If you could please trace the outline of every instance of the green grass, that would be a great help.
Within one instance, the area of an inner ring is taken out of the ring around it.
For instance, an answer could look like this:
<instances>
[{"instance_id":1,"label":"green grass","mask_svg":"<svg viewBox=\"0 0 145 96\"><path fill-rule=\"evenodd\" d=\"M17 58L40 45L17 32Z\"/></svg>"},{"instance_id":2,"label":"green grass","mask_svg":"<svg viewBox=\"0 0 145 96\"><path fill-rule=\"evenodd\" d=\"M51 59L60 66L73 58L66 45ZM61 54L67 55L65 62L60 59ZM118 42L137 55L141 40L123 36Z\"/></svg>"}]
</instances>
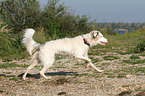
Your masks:
<instances>
[{"instance_id":1,"label":"green grass","mask_svg":"<svg viewBox=\"0 0 145 96\"><path fill-rule=\"evenodd\" d=\"M24 68L30 66L28 65L21 65L13 63L2 63L4 64L0 64L0 68L4 68L15 67L23 67Z\"/></svg>"},{"instance_id":2,"label":"green grass","mask_svg":"<svg viewBox=\"0 0 145 96\"><path fill-rule=\"evenodd\" d=\"M9 80L12 80L17 81L21 79L17 77L16 77L12 77L14 78L10 78Z\"/></svg>"},{"instance_id":3,"label":"green grass","mask_svg":"<svg viewBox=\"0 0 145 96\"><path fill-rule=\"evenodd\" d=\"M135 64L140 64L145 63L145 59L141 60L123 60L124 63Z\"/></svg>"},{"instance_id":4,"label":"green grass","mask_svg":"<svg viewBox=\"0 0 145 96\"><path fill-rule=\"evenodd\" d=\"M79 74L80 77L85 76L89 76L89 74L87 73L82 73L84 74Z\"/></svg>"},{"instance_id":5,"label":"green grass","mask_svg":"<svg viewBox=\"0 0 145 96\"><path fill-rule=\"evenodd\" d=\"M131 74L140 75L144 75L145 73L145 67L141 67L131 66L132 67L127 67L116 70L112 70L114 71L110 70L111 73L111 71L117 74L119 74L118 76L120 77L121 75L121 77L126 75L127 74ZM120 74L120 73L124 72L126 72L124 74Z\"/></svg>"},{"instance_id":6,"label":"green grass","mask_svg":"<svg viewBox=\"0 0 145 96\"><path fill-rule=\"evenodd\" d=\"M135 59L133 60L137 59L140 59L140 57L136 55L132 55L131 54L130 59Z\"/></svg>"},{"instance_id":7,"label":"green grass","mask_svg":"<svg viewBox=\"0 0 145 96\"><path fill-rule=\"evenodd\" d=\"M110 56L104 56L103 59L106 60L110 60L121 59L117 56L112 56L108 55Z\"/></svg>"},{"instance_id":8,"label":"green grass","mask_svg":"<svg viewBox=\"0 0 145 96\"><path fill-rule=\"evenodd\" d=\"M92 63L99 62L99 58L89 57L92 61Z\"/></svg>"},{"instance_id":9,"label":"green grass","mask_svg":"<svg viewBox=\"0 0 145 96\"><path fill-rule=\"evenodd\" d=\"M117 78L128 78L124 75L118 75Z\"/></svg>"}]
</instances>

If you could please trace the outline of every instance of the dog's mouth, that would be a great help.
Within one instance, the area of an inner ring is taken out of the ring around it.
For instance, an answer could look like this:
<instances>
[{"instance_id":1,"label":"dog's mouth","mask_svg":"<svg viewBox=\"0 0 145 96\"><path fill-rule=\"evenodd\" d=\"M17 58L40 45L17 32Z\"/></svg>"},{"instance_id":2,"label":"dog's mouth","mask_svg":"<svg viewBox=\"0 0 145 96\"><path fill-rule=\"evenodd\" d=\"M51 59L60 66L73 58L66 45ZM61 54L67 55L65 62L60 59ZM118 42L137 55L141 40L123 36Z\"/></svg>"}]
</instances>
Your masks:
<instances>
[{"instance_id":1,"label":"dog's mouth","mask_svg":"<svg viewBox=\"0 0 145 96\"><path fill-rule=\"evenodd\" d=\"M105 46L108 41L106 42L101 42L98 44Z\"/></svg>"},{"instance_id":2,"label":"dog's mouth","mask_svg":"<svg viewBox=\"0 0 145 96\"><path fill-rule=\"evenodd\" d=\"M107 45L103 42L100 42L100 45L105 45L103 46Z\"/></svg>"}]
</instances>

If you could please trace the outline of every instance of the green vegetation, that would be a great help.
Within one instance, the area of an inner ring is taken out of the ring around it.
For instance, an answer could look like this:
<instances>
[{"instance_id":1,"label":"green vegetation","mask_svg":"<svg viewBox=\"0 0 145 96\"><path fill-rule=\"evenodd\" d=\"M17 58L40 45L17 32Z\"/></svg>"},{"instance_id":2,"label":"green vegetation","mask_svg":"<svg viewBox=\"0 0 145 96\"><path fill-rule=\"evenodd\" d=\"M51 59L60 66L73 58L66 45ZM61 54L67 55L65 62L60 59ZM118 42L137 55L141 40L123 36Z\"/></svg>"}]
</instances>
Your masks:
<instances>
[{"instance_id":1,"label":"green vegetation","mask_svg":"<svg viewBox=\"0 0 145 96\"><path fill-rule=\"evenodd\" d=\"M12 32L15 33L20 33L23 29L28 28L32 28L36 29L40 27L45 29L44 31L51 36L58 34L59 34L58 37L64 37L70 35L76 34L82 32L86 32L92 30L92 26L93 20L92 22L88 22L89 18L91 18L85 15L84 14L81 18L78 14L78 16L76 16L68 9L69 8L63 5L65 4L59 4L59 0L48 0L48 3L45 5L43 11L40 7L40 5L39 1L35 0L11 0L13 1L7 0L3 0L5 1L0 1L1 3L1 12L0 14L5 22L8 24L9 28L12 28Z\"/></svg>"},{"instance_id":2,"label":"green vegetation","mask_svg":"<svg viewBox=\"0 0 145 96\"><path fill-rule=\"evenodd\" d=\"M29 56L26 51L25 47L22 45L21 41L23 37L23 30L27 28L34 28L38 34L34 34L34 40L40 43L43 43L52 39L74 36L88 32L94 29L93 27L93 23L95 20L90 22L89 19L91 18L85 15L81 16L77 15L76 17L73 12L70 11L68 7L64 6L64 4L60 4L58 0L48 0L48 2L45 6L43 10L40 8L40 4L39 1L35 0L2 0L4 1L0 1L1 5L0 6L0 33L0 47L1 53L0 51L0 56L2 59L9 60L10 58L19 59L25 58Z\"/></svg>"},{"instance_id":3,"label":"green vegetation","mask_svg":"<svg viewBox=\"0 0 145 96\"><path fill-rule=\"evenodd\" d=\"M117 56L106 56L102 58L105 60L112 60L119 59L119 57Z\"/></svg>"},{"instance_id":4,"label":"green vegetation","mask_svg":"<svg viewBox=\"0 0 145 96\"><path fill-rule=\"evenodd\" d=\"M128 63L135 64L140 64L145 63L145 59L141 60L123 60L124 63Z\"/></svg>"},{"instance_id":5,"label":"green vegetation","mask_svg":"<svg viewBox=\"0 0 145 96\"><path fill-rule=\"evenodd\" d=\"M4 64L0 64L0 68L4 68L13 67L23 67L24 68L30 66L28 65L21 65L13 63L2 63Z\"/></svg>"},{"instance_id":6,"label":"green vegetation","mask_svg":"<svg viewBox=\"0 0 145 96\"><path fill-rule=\"evenodd\" d=\"M139 53L145 51L145 38L143 38L143 41L139 42L134 50L135 53Z\"/></svg>"},{"instance_id":7,"label":"green vegetation","mask_svg":"<svg viewBox=\"0 0 145 96\"><path fill-rule=\"evenodd\" d=\"M140 57L135 55L131 55L130 58L131 59L135 59L133 60L137 59L140 59Z\"/></svg>"}]
</instances>

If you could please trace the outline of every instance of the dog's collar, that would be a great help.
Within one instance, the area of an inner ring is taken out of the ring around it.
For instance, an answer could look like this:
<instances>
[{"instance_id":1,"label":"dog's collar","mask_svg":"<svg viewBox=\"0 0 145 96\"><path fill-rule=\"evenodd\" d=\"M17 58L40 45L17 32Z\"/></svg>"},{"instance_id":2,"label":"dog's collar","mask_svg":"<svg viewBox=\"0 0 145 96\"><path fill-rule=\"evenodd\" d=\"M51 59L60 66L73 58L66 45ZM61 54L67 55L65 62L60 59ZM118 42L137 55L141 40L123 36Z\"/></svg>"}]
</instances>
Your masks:
<instances>
[{"instance_id":1,"label":"dog's collar","mask_svg":"<svg viewBox=\"0 0 145 96\"><path fill-rule=\"evenodd\" d=\"M90 45L85 38L83 38L84 44L85 44L89 46L90 46Z\"/></svg>"}]
</instances>

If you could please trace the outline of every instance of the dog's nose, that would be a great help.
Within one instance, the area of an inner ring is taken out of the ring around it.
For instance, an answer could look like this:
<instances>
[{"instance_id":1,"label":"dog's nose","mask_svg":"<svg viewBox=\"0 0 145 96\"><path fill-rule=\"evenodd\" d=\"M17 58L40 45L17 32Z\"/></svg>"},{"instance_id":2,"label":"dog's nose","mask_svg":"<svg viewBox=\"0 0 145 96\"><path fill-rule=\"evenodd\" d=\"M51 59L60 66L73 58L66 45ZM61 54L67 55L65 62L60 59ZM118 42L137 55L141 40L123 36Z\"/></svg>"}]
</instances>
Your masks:
<instances>
[{"instance_id":1,"label":"dog's nose","mask_svg":"<svg viewBox=\"0 0 145 96\"><path fill-rule=\"evenodd\" d=\"M106 40L106 43L110 42L108 41L110 40Z\"/></svg>"}]
</instances>

